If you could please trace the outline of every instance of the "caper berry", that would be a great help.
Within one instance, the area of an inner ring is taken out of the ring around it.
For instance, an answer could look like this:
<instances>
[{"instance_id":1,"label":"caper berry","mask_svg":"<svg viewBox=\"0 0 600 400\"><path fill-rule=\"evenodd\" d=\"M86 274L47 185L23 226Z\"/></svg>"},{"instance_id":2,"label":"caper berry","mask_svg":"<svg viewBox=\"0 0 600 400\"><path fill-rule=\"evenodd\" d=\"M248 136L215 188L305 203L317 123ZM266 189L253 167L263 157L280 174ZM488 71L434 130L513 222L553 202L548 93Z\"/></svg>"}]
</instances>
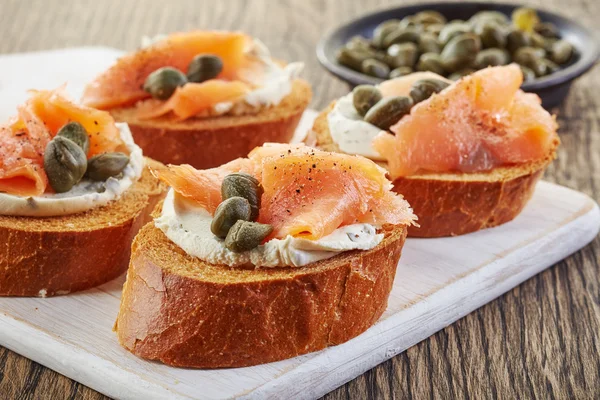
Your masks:
<instances>
[{"instance_id":1,"label":"caper berry","mask_svg":"<svg viewBox=\"0 0 600 400\"><path fill-rule=\"evenodd\" d=\"M383 130L387 130L394 124L400 120L403 116L408 114L413 104L411 97L401 96L391 97L383 99L373 106L366 114L364 118L365 121L374 125Z\"/></svg>"},{"instance_id":2,"label":"caper berry","mask_svg":"<svg viewBox=\"0 0 600 400\"><path fill-rule=\"evenodd\" d=\"M229 230L224 242L225 247L231 251L238 253L251 250L259 246L264 239L273 231L273 227L271 225L238 220Z\"/></svg>"},{"instance_id":3,"label":"caper berry","mask_svg":"<svg viewBox=\"0 0 600 400\"><path fill-rule=\"evenodd\" d=\"M445 75L446 73L440 55L435 53L423 53L420 57L416 67L418 71L430 71L435 73L439 75Z\"/></svg>"},{"instance_id":4,"label":"caper berry","mask_svg":"<svg viewBox=\"0 0 600 400\"><path fill-rule=\"evenodd\" d=\"M216 236L220 238L226 238L230 230L237 221L250 221L252 212L250 203L244 197L231 197L222 201L215 211L211 225L211 232Z\"/></svg>"},{"instance_id":5,"label":"caper berry","mask_svg":"<svg viewBox=\"0 0 600 400\"><path fill-rule=\"evenodd\" d=\"M409 42L409 43L394 44L390 46L387 50L387 59L388 63L391 67L395 68L403 66L412 67L415 63L418 55L418 51L417 46L413 43Z\"/></svg>"},{"instance_id":6,"label":"caper berry","mask_svg":"<svg viewBox=\"0 0 600 400\"><path fill-rule=\"evenodd\" d=\"M69 191L73 186L79 182L86 172L87 164L87 160L86 155L81 147L71 140L62 136L55 136L47 145L44 154L44 168L50 185L55 192L60 193Z\"/></svg>"},{"instance_id":7,"label":"caper berry","mask_svg":"<svg viewBox=\"0 0 600 400\"><path fill-rule=\"evenodd\" d=\"M223 68L223 63L220 57L213 55L198 55L193 58L188 67L187 74L187 80L190 82L200 83L217 77L221 72Z\"/></svg>"},{"instance_id":8,"label":"caper berry","mask_svg":"<svg viewBox=\"0 0 600 400\"><path fill-rule=\"evenodd\" d=\"M573 46L568 42L564 40L559 40L554 42L551 48L550 53L550 59L554 62L558 64L563 64L567 63L570 59L573 53Z\"/></svg>"},{"instance_id":9,"label":"caper berry","mask_svg":"<svg viewBox=\"0 0 600 400\"><path fill-rule=\"evenodd\" d=\"M390 69L386 64L378 60L371 58L372 59L367 59L362 62L361 69L364 74L372 76L377 78L384 79L388 77Z\"/></svg>"},{"instance_id":10,"label":"caper berry","mask_svg":"<svg viewBox=\"0 0 600 400\"><path fill-rule=\"evenodd\" d=\"M475 58L481 47L481 43L480 39L477 35L470 33L466 33L457 36L450 40L443 50L440 56L444 69L453 72L465 67L469 65Z\"/></svg>"},{"instance_id":11,"label":"caper berry","mask_svg":"<svg viewBox=\"0 0 600 400\"><path fill-rule=\"evenodd\" d=\"M129 162L129 156L120 152L113 152L109 153L105 153L94 156L88 161L88 165L86 175L89 179L96 181L104 181L111 177L114 177L120 174L125 168Z\"/></svg>"},{"instance_id":12,"label":"caper berry","mask_svg":"<svg viewBox=\"0 0 600 400\"><path fill-rule=\"evenodd\" d=\"M435 93L439 93L441 91L445 88L449 86L449 83L438 79L422 79L417 81L412 84L410 92L410 96L415 104L416 104L425 100Z\"/></svg>"},{"instance_id":13,"label":"caper berry","mask_svg":"<svg viewBox=\"0 0 600 400\"><path fill-rule=\"evenodd\" d=\"M68 123L61 127L57 133L57 136L61 136L71 140L81 147L84 153L87 155L89 148L89 139L88 134L84 127L79 122L73 121Z\"/></svg>"},{"instance_id":14,"label":"caper berry","mask_svg":"<svg viewBox=\"0 0 600 400\"><path fill-rule=\"evenodd\" d=\"M408 75L409 74L413 73L413 69L410 67L399 67L390 71L389 77L392 79Z\"/></svg>"},{"instance_id":15,"label":"caper berry","mask_svg":"<svg viewBox=\"0 0 600 400\"><path fill-rule=\"evenodd\" d=\"M358 85L352 90L353 96L353 104L356 110L359 115L363 116L377 103L382 99L382 95L380 91L374 86L370 85Z\"/></svg>"},{"instance_id":16,"label":"caper berry","mask_svg":"<svg viewBox=\"0 0 600 400\"><path fill-rule=\"evenodd\" d=\"M250 220L254 221L258 218L262 195L264 191L262 186L258 180L251 175L239 172L241 173L233 173L226 176L221 185L221 195L223 200L224 200L234 197L240 197L244 198L249 202L251 209L251 216Z\"/></svg>"},{"instance_id":17,"label":"caper berry","mask_svg":"<svg viewBox=\"0 0 600 400\"><path fill-rule=\"evenodd\" d=\"M187 82L186 76L180 71L174 68L168 67L163 67L151 73L147 78L142 88L154 98L162 100L168 99L175 91L177 87L185 85Z\"/></svg>"}]
</instances>

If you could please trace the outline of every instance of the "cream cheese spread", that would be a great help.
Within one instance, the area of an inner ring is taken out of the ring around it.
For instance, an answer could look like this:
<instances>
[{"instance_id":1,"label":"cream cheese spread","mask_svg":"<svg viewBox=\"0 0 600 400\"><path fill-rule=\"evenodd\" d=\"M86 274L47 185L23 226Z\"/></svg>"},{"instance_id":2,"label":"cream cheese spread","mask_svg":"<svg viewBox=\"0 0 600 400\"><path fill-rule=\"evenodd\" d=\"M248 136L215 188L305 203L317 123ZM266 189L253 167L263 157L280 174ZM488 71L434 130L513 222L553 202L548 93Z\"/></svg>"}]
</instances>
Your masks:
<instances>
[{"instance_id":1,"label":"cream cheese spread","mask_svg":"<svg viewBox=\"0 0 600 400\"><path fill-rule=\"evenodd\" d=\"M130 153L130 160L123 172L123 176L119 178L112 177L102 183L84 179L67 192L28 197L13 195L5 193L0 193L0 215L44 217L66 215L84 212L90 209L107 204L112 201L116 200L134 183L140 178L145 163L142 151L134 142L127 124L123 123L116 123L121 136Z\"/></svg>"},{"instance_id":2,"label":"cream cheese spread","mask_svg":"<svg viewBox=\"0 0 600 400\"><path fill-rule=\"evenodd\" d=\"M372 147L372 141L382 130L375 126L365 121L357 112L353 104L353 93L351 92L341 98L335 103L334 108L327 114L328 125L332 139L339 147L342 152L350 154L355 154L363 156L373 160L382 161L386 160Z\"/></svg>"},{"instance_id":3,"label":"cream cheese spread","mask_svg":"<svg viewBox=\"0 0 600 400\"><path fill-rule=\"evenodd\" d=\"M369 224L356 224L340 227L330 234L317 240L311 240L289 236L282 239L272 239L252 250L240 253L236 253L225 248L223 241L212 234L210 227L212 220L211 214L203 208L178 195L171 188L164 201L161 215L154 220L155 226L159 229L173 242L190 255L212 264L223 264L234 267L239 266L280 267L284 266L299 267L321 260L333 257L342 252L352 250L368 250L377 246L383 239L384 234L378 234L375 227Z\"/></svg>"}]
</instances>

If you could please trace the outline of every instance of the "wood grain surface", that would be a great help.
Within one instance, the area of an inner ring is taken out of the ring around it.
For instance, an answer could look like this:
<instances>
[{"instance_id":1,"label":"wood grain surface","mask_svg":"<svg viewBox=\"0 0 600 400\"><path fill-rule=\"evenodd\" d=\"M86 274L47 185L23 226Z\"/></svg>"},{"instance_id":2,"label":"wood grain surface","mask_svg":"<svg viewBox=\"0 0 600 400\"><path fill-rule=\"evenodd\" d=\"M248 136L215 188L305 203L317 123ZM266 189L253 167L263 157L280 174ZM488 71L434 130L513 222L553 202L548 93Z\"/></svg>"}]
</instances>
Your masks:
<instances>
[{"instance_id":1,"label":"wood grain surface","mask_svg":"<svg viewBox=\"0 0 600 400\"><path fill-rule=\"evenodd\" d=\"M327 400L375 398L479 399L488 398L514 399L519 398L582 399L600 398L600 241L597 237L592 244L428 339L325 396ZM101 0L0 0L1 54L86 45L103 45L130 50L136 48L142 35L196 28L239 29L258 37L265 42L275 56L288 60L303 60L306 64L305 77L312 83L315 95L312 107L319 109L349 90L346 85L327 74L318 64L314 51L315 45L322 34L340 23L369 11L403 3L380 0L213 0L165 1ZM545 179L582 191L597 200L600 196L600 68L596 68L575 83L566 102L557 111L562 143L558 159L548 170ZM0 399L107 399L103 395L0 347ZM596 32L596 39L600 40L598 21L600 6L598 0L539 0L526 2L575 19Z\"/></svg>"}]
</instances>

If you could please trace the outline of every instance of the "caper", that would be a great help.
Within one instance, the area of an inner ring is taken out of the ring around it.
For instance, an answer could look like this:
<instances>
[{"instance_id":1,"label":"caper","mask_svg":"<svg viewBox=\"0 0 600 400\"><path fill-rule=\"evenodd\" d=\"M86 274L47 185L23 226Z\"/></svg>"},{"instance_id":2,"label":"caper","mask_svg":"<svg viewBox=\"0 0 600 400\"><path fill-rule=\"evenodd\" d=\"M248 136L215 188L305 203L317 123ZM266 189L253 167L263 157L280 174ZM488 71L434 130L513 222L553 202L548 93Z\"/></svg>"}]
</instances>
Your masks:
<instances>
[{"instance_id":1,"label":"caper","mask_svg":"<svg viewBox=\"0 0 600 400\"><path fill-rule=\"evenodd\" d=\"M430 71L435 73L439 75L445 75L446 73L440 55L435 53L423 53L420 57L416 67L418 71Z\"/></svg>"},{"instance_id":2,"label":"caper","mask_svg":"<svg viewBox=\"0 0 600 400\"><path fill-rule=\"evenodd\" d=\"M367 39L359 35L357 35L353 37L346 43L346 47L352 50L356 49L361 50L368 51L372 51L371 42Z\"/></svg>"},{"instance_id":3,"label":"caper","mask_svg":"<svg viewBox=\"0 0 600 400\"><path fill-rule=\"evenodd\" d=\"M367 59L362 62L361 69L363 73L377 78L384 79L388 77L390 69L386 64L378 60L371 58L372 59Z\"/></svg>"},{"instance_id":4,"label":"caper","mask_svg":"<svg viewBox=\"0 0 600 400\"><path fill-rule=\"evenodd\" d=\"M355 108L359 115L363 116L377 103L382 99L382 95L380 91L374 86L370 85L359 85L354 88L352 92L353 94L353 104Z\"/></svg>"},{"instance_id":5,"label":"caper","mask_svg":"<svg viewBox=\"0 0 600 400\"><path fill-rule=\"evenodd\" d=\"M356 50L352 50L347 48L339 49L336 55L336 58L339 63L355 70L361 70L362 62L367 59L372 57L372 55L366 52Z\"/></svg>"},{"instance_id":6,"label":"caper","mask_svg":"<svg viewBox=\"0 0 600 400\"><path fill-rule=\"evenodd\" d=\"M465 76L472 74L475 70L471 68L466 68L460 70L453 73L448 76L448 79L455 81L459 80L460 79Z\"/></svg>"},{"instance_id":7,"label":"caper","mask_svg":"<svg viewBox=\"0 0 600 400\"><path fill-rule=\"evenodd\" d=\"M546 65L546 72L547 74L551 74L557 72L559 69L560 71L560 66L556 63L549 59L545 58L544 58L540 61Z\"/></svg>"},{"instance_id":8,"label":"caper","mask_svg":"<svg viewBox=\"0 0 600 400\"><path fill-rule=\"evenodd\" d=\"M510 56L506 50L495 48L491 48L480 51L477 55L474 64L475 67L479 69L485 68L489 66L496 66L505 65L510 62Z\"/></svg>"},{"instance_id":9,"label":"caper","mask_svg":"<svg viewBox=\"0 0 600 400\"><path fill-rule=\"evenodd\" d=\"M421 102L431 97L434 93L438 93L444 89L449 86L449 83L438 79L421 79L413 83L410 91L410 95L413 100L414 104Z\"/></svg>"},{"instance_id":10,"label":"caper","mask_svg":"<svg viewBox=\"0 0 600 400\"><path fill-rule=\"evenodd\" d=\"M158 69L150 74L147 78L142 88L154 98L162 100L168 99L175 91L177 87L185 85L187 82L186 76L180 71L174 68L168 67L164 67Z\"/></svg>"},{"instance_id":11,"label":"caper","mask_svg":"<svg viewBox=\"0 0 600 400\"><path fill-rule=\"evenodd\" d=\"M368 111L364 118L365 121L374 125L383 130L388 130L391 126L397 122L405 115L409 113L413 103L411 97L401 96L393 97L386 98L380 101Z\"/></svg>"},{"instance_id":12,"label":"caper","mask_svg":"<svg viewBox=\"0 0 600 400\"><path fill-rule=\"evenodd\" d=\"M410 67L399 67L390 71L389 77L392 79L408 75L412 73L413 73L413 69Z\"/></svg>"},{"instance_id":13,"label":"caper","mask_svg":"<svg viewBox=\"0 0 600 400\"><path fill-rule=\"evenodd\" d=\"M530 38L531 46L534 47L545 49L546 47L546 40L548 40L541 35L535 32L531 32L533 33L530 33Z\"/></svg>"},{"instance_id":14,"label":"caper","mask_svg":"<svg viewBox=\"0 0 600 400\"><path fill-rule=\"evenodd\" d=\"M412 27L408 27L403 29L399 28L392 32L384 39L383 44L385 48L391 46L392 44L409 42L416 43L418 42L420 35L419 31Z\"/></svg>"},{"instance_id":15,"label":"caper","mask_svg":"<svg viewBox=\"0 0 600 400\"><path fill-rule=\"evenodd\" d=\"M200 83L217 77L223 68L223 63L220 57L208 54L204 54L202 55L198 55L193 58L188 67L187 74L187 78L189 82Z\"/></svg>"},{"instance_id":16,"label":"caper","mask_svg":"<svg viewBox=\"0 0 600 400\"><path fill-rule=\"evenodd\" d=\"M221 202L215 211L211 225L211 232L216 236L220 238L226 238L230 230L237 221L250 221L252 212L250 204L247 199L240 197L231 197Z\"/></svg>"},{"instance_id":17,"label":"caper","mask_svg":"<svg viewBox=\"0 0 600 400\"><path fill-rule=\"evenodd\" d=\"M264 239L273 231L273 227L271 225L239 220L232 226L227 235L224 242L225 247L231 251L238 253L251 250L259 246Z\"/></svg>"},{"instance_id":18,"label":"caper","mask_svg":"<svg viewBox=\"0 0 600 400\"><path fill-rule=\"evenodd\" d=\"M379 48L383 48L383 42L386 36L397 29L401 20L395 19L391 19L380 24L374 29L373 36L373 44Z\"/></svg>"},{"instance_id":19,"label":"caper","mask_svg":"<svg viewBox=\"0 0 600 400\"><path fill-rule=\"evenodd\" d=\"M420 36L418 44L418 50L422 53L432 52L433 53L441 53L442 47L438 40L436 36L430 33L425 32Z\"/></svg>"},{"instance_id":20,"label":"caper","mask_svg":"<svg viewBox=\"0 0 600 400\"><path fill-rule=\"evenodd\" d=\"M70 139L62 136L57 136L47 144L44 154L44 167L50 186L58 193L68 192L73 186L79 182L86 172L87 164L87 160L86 155L81 147Z\"/></svg>"},{"instance_id":21,"label":"caper","mask_svg":"<svg viewBox=\"0 0 600 400\"><path fill-rule=\"evenodd\" d=\"M519 7L514 10L511 17L514 25L520 30L527 32L532 32L535 25L539 22L539 18L536 11L534 9L527 7Z\"/></svg>"},{"instance_id":22,"label":"caper","mask_svg":"<svg viewBox=\"0 0 600 400\"><path fill-rule=\"evenodd\" d=\"M57 133L57 136L61 136L71 140L77 144L82 149L85 154L87 154L89 150L89 139L88 134L84 127L79 122L73 121L68 123L61 127Z\"/></svg>"},{"instance_id":23,"label":"caper","mask_svg":"<svg viewBox=\"0 0 600 400\"><path fill-rule=\"evenodd\" d=\"M389 65L394 68L405 66L412 67L415 63L418 55L418 51L417 46L413 43L409 42L409 43L394 44L389 47L387 51L387 60Z\"/></svg>"},{"instance_id":24,"label":"caper","mask_svg":"<svg viewBox=\"0 0 600 400\"><path fill-rule=\"evenodd\" d=\"M97 181L104 181L111 177L115 177L123 171L129 162L129 158L126 154L119 152L112 152L110 153L105 153L94 156L88 161L88 165L86 173L86 176L92 180Z\"/></svg>"},{"instance_id":25,"label":"caper","mask_svg":"<svg viewBox=\"0 0 600 400\"><path fill-rule=\"evenodd\" d=\"M434 24L443 24L447 22L445 16L438 12L433 10L426 10L416 13L414 16L415 21L425 25Z\"/></svg>"},{"instance_id":26,"label":"caper","mask_svg":"<svg viewBox=\"0 0 600 400\"><path fill-rule=\"evenodd\" d=\"M484 10L486 11L480 11L476 13L469 19L469 23L474 25L481 22L482 23L493 22L500 25L505 25L509 23L509 19L507 15L503 14L502 12L496 11Z\"/></svg>"},{"instance_id":27,"label":"caper","mask_svg":"<svg viewBox=\"0 0 600 400\"><path fill-rule=\"evenodd\" d=\"M526 82L530 82L534 80L535 80L536 76L534 71L530 68L522 65L519 65L521 69L523 76L523 81Z\"/></svg>"},{"instance_id":28,"label":"caper","mask_svg":"<svg viewBox=\"0 0 600 400\"><path fill-rule=\"evenodd\" d=\"M530 38L525 32L515 29L508 33L506 46L509 51L513 53L518 49L522 47L530 46Z\"/></svg>"},{"instance_id":29,"label":"caper","mask_svg":"<svg viewBox=\"0 0 600 400\"><path fill-rule=\"evenodd\" d=\"M470 32L471 28L468 24L464 23L452 23L452 22L447 25L443 27L439 34L439 40L442 44L446 45L450 40L457 36Z\"/></svg>"},{"instance_id":30,"label":"caper","mask_svg":"<svg viewBox=\"0 0 600 400\"><path fill-rule=\"evenodd\" d=\"M545 56L545 52L543 49L531 47L522 47L515 52L513 56L514 61L522 65L526 66L535 70L532 65L539 59L543 58Z\"/></svg>"},{"instance_id":31,"label":"caper","mask_svg":"<svg viewBox=\"0 0 600 400\"><path fill-rule=\"evenodd\" d=\"M425 27L425 31L433 34L437 36L439 36L440 33L444 26L444 24L430 24Z\"/></svg>"},{"instance_id":32,"label":"caper","mask_svg":"<svg viewBox=\"0 0 600 400\"><path fill-rule=\"evenodd\" d=\"M542 36L548 38L560 38L560 33L557 27L553 23L549 22L538 22L534 27L534 31L541 35Z\"/></svg>"},{"instance_id":33,"label":"caper","mask_svg":"<svg viewBox=\"0 0 600 400\"><path fill-rule=\"evenodd\" d=\"M443 67L450 72L454 72L469 65L475 58L481 47L481 43L480 39L477 35L470 33L466 33L455 37L445 46L441 54L441 59Z\"/></svg>"},{"instance_id":34,"label":"caper","mask_svg":"<svg viewBox=\"0 0 600 400\"><path fill-rule=\"evenodd\" d=\"M569 61L573 53L573 45L565 40L557 40L552 46L550 52L550 59L554 62L558 64L564 64Z\"/></svg>"},{"instance_id":35,"label":"caper","mask_svg":"<svg viewBox=\"0 0 600 400\"><path fill-rule=\"evenodd\" d=\"M414 15L412 16L408 16L404 18L399 22L398 27L400 29L412 28L420 32L423 28L423 24L417 20L415 16Z\"/></svg>"},{"instance_id":36,"label":"caper","mask_svg":"<svg viewBox=\"0 0 600 400\"><path fill-rule=\"evenodd\" d=\"M506 47L507 41L507 34L504 28L493 22L489 22L482 25L480 30L475 33L480 34L481 41L484 48L502 48Z\"/></svg>"},{"instance_id":37,"label":"caper","mask_svg":"<svg viewBox=\"0 0 600 400\"><path fill-rule=\"evenodd\" d=\"M258 218L262 195L264 191L262 186L258 180L251 175L239 172L227 175L223 180L221 186L221 195L223 200L224 200L234 197L240 197L244 198L249 202L251 209L251 220L253 221Z\"/></svg>"}]
</instances>

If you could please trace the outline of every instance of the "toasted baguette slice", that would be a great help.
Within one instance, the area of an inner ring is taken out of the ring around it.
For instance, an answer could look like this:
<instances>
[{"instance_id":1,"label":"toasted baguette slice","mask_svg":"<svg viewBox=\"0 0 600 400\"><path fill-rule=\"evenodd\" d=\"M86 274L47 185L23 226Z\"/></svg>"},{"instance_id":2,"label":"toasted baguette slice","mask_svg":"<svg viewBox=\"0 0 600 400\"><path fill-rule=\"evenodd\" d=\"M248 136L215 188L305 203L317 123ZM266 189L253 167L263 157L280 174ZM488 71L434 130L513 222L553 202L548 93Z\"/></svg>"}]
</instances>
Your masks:
<instances>
[{"instance_id":1,"label":"toasted baguette slice","mask_svg":"<svg viewBox=\"0 0 600 400\"><path fill-rule=\"evenodd\" d=\"M412 207L418 218L418 226L408 227L408 237L440 237L460 235L505 223L515 218L522 210L533 194L537 182L541 177L545 169L556 157L555 149L558 145L558 140L551 152L542 160L526 164L496 168L488 172L470 173L427 173L399 178L393 181L395 191L403 195ZM340 152L339 146L332 140L326 116L333 108L335 101L319 114L306 140L308 144L329 151Z\"/></svg>"},{"instance_id":2,"label":"toasted baguette slice","mask_svg":"<svg viewBox=\"0 0 600 400\"><path fill-rule=\"evenodd\" d=\"M133 243L131 259L115 329L121 344L131 352L146 359L157 360L172 366L204 368L242 367L289 358L344 342L365 331L379 318L385 309L406 234L406 227L402 225L383 227L385 238L377 247L368 251L352 251L299 268L268 268L246 269L209 264L188 255L151 223L143 227Z\"/></svg>"},{"instance_id":3,"label":"toasted baguette slice","mask_svg":"<svg viewBox=\"0 0 600 400\"><path fill-rule=\"evenodd\" d=\"M166 187L151 175L149 168L145 168L142 176L119 200L83 213L64 216L40 218L28 217L0 216L0 241L5 247L0 253L0 296L48 296L65 294L97 286L118 276L125 271L129 262L131 243L138 230L151 218L150 213L166 192ZM146 159L147 165L160 165L155 161Z\"/></svg>"},{"instance_id":4,"label":"toasted baguette slice","mask_svg":"<svg viewBox=\"0 0 600 400\"><path fill-rule=\"evenodd\" d=\"M176 121L171 116L150 120L137 119L135 107L113 109L109 111L117 121L128 123L135 141L147 156L167 164L189 164L198 169L205 169L219 166L236 158L244 157L254 148L266 142L288 143L292 138L302 115L312 97L310 85L305 80L297 79L293 82L292 92L276 106L264 109L253 115L227 116Z\"/></svg>"}]
</instances>

